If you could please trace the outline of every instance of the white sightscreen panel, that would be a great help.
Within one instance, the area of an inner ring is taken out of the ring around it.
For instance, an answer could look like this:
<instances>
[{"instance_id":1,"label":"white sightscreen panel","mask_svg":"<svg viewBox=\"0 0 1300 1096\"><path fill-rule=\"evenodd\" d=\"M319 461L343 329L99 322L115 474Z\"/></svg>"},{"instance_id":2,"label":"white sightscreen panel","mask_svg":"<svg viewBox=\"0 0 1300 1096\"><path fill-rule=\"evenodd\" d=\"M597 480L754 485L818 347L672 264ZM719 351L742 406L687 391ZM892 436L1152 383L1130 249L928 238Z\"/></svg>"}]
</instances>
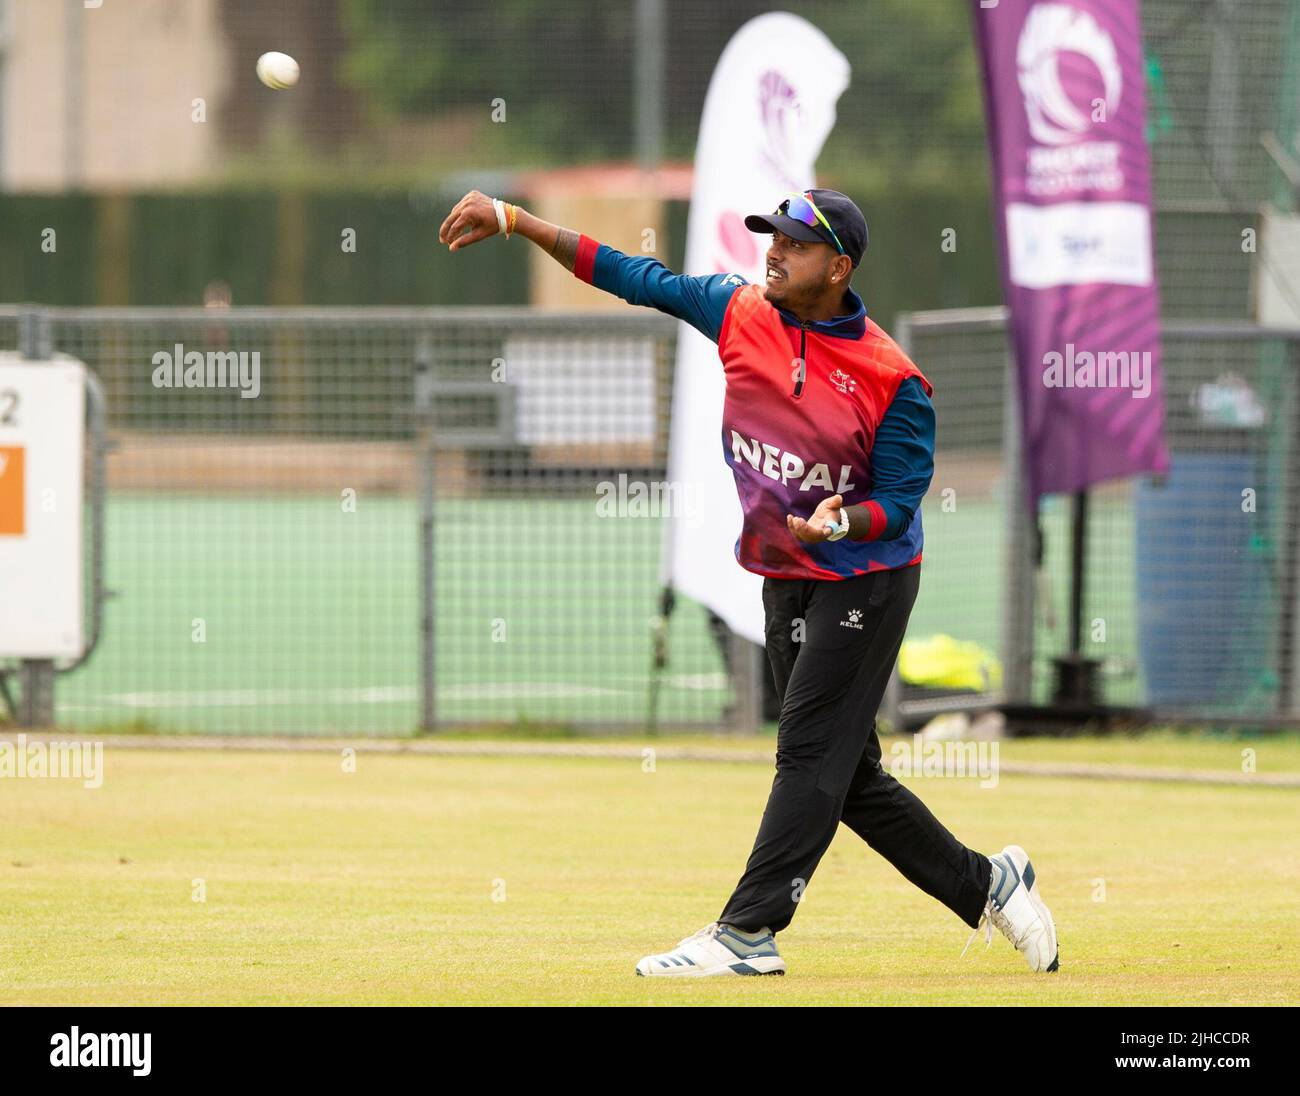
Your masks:
<instances>
[{"instance_id":1,"label":"white sightscreen panel","mask_svg":"<svg viewBox=\"0 0 1300 1096\"><path fill-rule=\"evenodd\" d=\"M614 442L653 441L655 429L654 341L634 338L513 338L505 341L505 374L508 382L516 387L517 438L526 445L584 442Z\"/></svg>"},{"instance_id":2,"label":"white sightscreen panel","mask_svg":"<svg viewBox=\"0 0 1300 1096\"><path fill-rule=\"evenodd\" d=\"M80 656L83 648L83 607L82 564L85 374L79 362L27 362L13 354L0 354L0 657L59 658Z\"/></svg>"}]
</instances>

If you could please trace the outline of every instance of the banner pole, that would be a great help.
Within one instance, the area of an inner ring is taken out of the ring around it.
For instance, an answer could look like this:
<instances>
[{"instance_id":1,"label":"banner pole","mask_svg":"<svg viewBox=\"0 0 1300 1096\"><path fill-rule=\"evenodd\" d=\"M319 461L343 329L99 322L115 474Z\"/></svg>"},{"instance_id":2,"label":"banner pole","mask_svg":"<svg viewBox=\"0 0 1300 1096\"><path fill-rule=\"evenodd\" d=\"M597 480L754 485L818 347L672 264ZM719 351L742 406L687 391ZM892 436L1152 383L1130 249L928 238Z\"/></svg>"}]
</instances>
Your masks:
<instances>
[{"instance_id":1,"label":"banner pole","mask_svg":"<svg viewBox=\"0 0 1300 1096\"><path fill-rule=\"evenodd\" d=\"M1055 660L1057 674L1054 704L1070 708L1097 707L1096 680L1097 660L1084 658L1082 651L1086 564L1087 552L1088 490L1079 490L1072 495L1071 573L1069 649L1067 654Z\"/></svg>"}]
</instances>

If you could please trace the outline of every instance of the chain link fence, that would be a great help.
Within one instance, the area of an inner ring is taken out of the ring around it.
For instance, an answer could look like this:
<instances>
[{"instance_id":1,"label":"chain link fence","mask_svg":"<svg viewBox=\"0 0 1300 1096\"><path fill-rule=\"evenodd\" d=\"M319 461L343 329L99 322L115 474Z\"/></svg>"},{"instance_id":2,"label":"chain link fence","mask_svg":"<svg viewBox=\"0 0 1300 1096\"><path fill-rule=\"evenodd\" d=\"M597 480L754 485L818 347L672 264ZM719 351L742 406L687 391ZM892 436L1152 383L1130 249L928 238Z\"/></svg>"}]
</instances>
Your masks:
<instances>
[{"instance_id":1,"label":"chain link fence","mask_svg":"<svg viewBox=\"0 0 1300 1096\"><path fill-rule=\"evenodd\" d=\"M1300 520L1293 501L1298 478L1297 369L1300 365L1300 331L1268 329L1245 323L1169 322L1163 328L1163 370L1171 467L1169 474L1097 485L1089 493L1082 656L1100 662L1100 701L1110 706L1150 708L1157 718L1194 722L1219 718L1292 723L1300 716L1296 679ZM927 561L956 550L971 564L952 590L924 582L909 635L933 621L999 653L1004 689L989 689L987 700L1050 702L1054 683L1052 660L1069 650L1071 509L1066 496L1044 496L1036 531L1012 505L1020 488L1014 460L1000 467L996 457L1016 453L1011 401L1002 398L1011 360L1004 309L906 315L899 325L913 355L935 379L939 432L935 482L927 499ZM914 706L923 712L972 701L962 691L948 690ZM951 511L934 504L956 474L949 462L974 481L953 492ZM965 605L978 605L979 621L973 628L963 619ZM960 377L946 407L941 400L944 380Z\"/></svg>"},{"instance_id":2,"label":"chain link fence","mask_svg":"<svg viewBox=\"0 0 1300 1096\"><path fill-rule=\"evenodd\" d=\"M58 718L71 723L181 731L390 734L467 723L645 725L650 688L663 515L637 492L664 479L675 323L658 313L547 316L527 310L103 310L46 310L39 317L48 347L80 359L101 378L109 408L106 626L99 648L84 668L59 680ZM685 604L671 618L671 664L658 682L660 724L717 727L734 700L719 646L700 608ZM0 333L17 333L14 309L0 314Z\"/></svg>"},{"instance_id":3,"label":"chain link fence","mask_svg":"<svg viewBox=\"0 0 1300 1096\"><path fill-rule=\"evenodd\" d=\"M399 734L469 724L645 726L654 687L662 727L725 727L737 699L724 646L699 605L681 599L671 619L667 668L654 669L662 510L675 323L659 314L545 315L527 310L105 310L42 311L45 345L83 360L101 379L109 407L105 627L93 657L59 681L57 718L73 724L178 731ZM1153 707L1173 718L1295 716L1300 519L1288 504L1297 482L1297 335L1244 325L1172 323L1164 331L1170 476L1097 486L1091 493L1083 655L1099 660L1104 703ZM1050 698L1053 659L1068 646L1069 499L1046 497L1040 514L1041 567L1035 567L1037 535L1010 504L1020 489L1004 310L995 309L904 316L898 335L935 385L938 437L935 474L926 503L926 561L908 643L947 638L978 652L982 679L972 685L906 679L894 699L906 723L948 706ZM0 332L17 333L16 312L3 311Z\"/></svg>"}]
</instances>

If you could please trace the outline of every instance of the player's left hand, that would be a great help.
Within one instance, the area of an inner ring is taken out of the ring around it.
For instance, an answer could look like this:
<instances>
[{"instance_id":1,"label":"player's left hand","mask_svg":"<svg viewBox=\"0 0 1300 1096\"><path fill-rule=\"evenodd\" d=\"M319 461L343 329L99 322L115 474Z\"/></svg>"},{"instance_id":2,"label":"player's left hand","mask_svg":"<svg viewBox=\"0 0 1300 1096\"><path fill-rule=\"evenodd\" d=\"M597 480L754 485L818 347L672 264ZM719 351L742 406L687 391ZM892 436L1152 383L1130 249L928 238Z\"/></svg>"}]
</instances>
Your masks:
<instances>
[{"instance_id":1,"label":"player's left hand","mask_svg":"<svg viewBox=\"0 0 1300 1096\"><path fill-rule=\"evenodd\" d=\"M837 513L843 504L842 495L836 494L826 499L819 504L810 519L807 520L787 514L787 527L798 540L805 543L816 543L824 541L831 535L831 530L827 527L828 523L836 519Z\"/></svg>"}]
</instances>

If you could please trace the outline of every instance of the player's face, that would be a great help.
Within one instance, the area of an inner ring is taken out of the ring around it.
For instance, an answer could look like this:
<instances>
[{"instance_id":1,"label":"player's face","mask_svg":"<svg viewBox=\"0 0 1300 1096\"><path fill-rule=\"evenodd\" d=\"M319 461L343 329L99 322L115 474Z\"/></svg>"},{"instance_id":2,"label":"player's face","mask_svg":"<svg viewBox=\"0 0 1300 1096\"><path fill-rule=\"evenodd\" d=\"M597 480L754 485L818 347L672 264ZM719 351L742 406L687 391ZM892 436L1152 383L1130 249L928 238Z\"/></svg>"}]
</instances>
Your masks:
<instances>
[{"instance_id":1,"label":"player's face","mask_svg":"<svg viewBox=\"0 0 1300 1096\"><path fill-rule=\"evenodd\" d=\"M830 281L830 265L837 253L829 243L798 240L777 230L767 251L765 277L765 300L788 308L819 299L824 293Z\"/></svg>"}]
</instances>

